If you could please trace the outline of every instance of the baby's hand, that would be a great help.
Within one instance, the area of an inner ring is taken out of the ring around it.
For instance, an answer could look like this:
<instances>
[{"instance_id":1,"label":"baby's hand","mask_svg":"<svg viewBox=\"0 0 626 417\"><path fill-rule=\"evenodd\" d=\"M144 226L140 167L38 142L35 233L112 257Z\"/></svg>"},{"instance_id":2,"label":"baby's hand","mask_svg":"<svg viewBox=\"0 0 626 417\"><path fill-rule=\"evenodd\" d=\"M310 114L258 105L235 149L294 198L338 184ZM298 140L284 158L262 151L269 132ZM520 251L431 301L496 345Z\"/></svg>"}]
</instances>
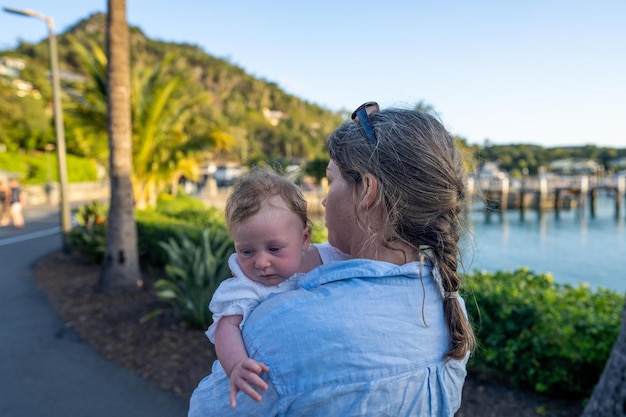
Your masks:
<instances>
[{"instance_id":1,"label":"baby's hand","mask_svg":"<svg viewBox=\"0 0 626 417\"><path fill-rule=\"evenodd\" d=\"M269 371L269 367L262 363L249 358L239 362L232 368L230 376L230 385L229 396L231 407L236 408L236 395L238 391L242 391L254 400L258 402L262 401L262 396L249 384L252 384L264 391L268 388L267 384L258 374Z\"/></svg>"}]
</instances>

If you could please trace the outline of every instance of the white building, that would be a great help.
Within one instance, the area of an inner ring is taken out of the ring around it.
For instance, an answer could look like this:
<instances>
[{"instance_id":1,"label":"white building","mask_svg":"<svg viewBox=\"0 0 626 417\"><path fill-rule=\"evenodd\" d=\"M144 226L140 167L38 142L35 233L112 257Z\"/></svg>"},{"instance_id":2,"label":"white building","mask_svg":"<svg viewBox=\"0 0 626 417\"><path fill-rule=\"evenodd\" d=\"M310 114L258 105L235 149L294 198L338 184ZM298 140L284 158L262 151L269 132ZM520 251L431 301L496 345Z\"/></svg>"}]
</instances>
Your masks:
<instances>
[{"instance_id":1,"label":"white building","mask_svg":"<svg viewBox=\"0 0 626 417\"><path fill-rule=\"evenodd\" d=\"M25 68L25 61L21 59L4 56L0 58L0 75L11 77L18 77L23 69Z\"/></svg>"}]
</instances>

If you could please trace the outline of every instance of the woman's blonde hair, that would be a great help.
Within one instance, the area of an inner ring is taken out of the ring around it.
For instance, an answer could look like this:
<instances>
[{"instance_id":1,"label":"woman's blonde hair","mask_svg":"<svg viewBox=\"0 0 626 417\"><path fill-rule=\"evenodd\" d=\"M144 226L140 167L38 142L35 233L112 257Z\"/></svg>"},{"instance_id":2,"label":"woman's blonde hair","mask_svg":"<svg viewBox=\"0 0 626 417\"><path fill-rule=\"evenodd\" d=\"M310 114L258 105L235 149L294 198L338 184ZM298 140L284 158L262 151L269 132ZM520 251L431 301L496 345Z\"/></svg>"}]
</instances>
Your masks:
<instances>
[{"instance_id":1,"label":"woman's blonde hair","mask_svg":"<svg viewBox=\"0 0 626 417\"><path fill-rule=\"evenodd\" d=\"M448 358L461 359L476 346L473 331L456 296L461 284L461 278L458 272L460 232L468 205L465 186L465 172L453 138L438 120L423 112L400 109L388 109L369 115L376 142L370 142L359 122L348 122L342 125L329 137L328 146L330 157L338 166L344 178L355 186L367 172L376 177L379 183L377 201L385 212L383 229L378 231L368 230L381 236L384 246L397 249L399 241L407 244L429 257L439 272L444 300L444 313L451 339L451 347L447 354Z\"/></svg>"}]
</instances>

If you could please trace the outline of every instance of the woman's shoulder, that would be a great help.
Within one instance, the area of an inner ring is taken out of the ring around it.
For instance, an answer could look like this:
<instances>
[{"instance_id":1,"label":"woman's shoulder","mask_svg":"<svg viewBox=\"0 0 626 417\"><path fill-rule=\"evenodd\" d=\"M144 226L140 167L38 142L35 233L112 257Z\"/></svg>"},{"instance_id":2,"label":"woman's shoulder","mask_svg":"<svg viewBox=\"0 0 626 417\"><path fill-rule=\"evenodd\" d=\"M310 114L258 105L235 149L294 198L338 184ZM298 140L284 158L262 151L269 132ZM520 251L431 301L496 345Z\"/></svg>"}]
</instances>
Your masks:
<instances>
[{"instance_id":1,"label":"woman's shoulder","mask_svg":"<svg viewBox=\"0 0 626 417\"><path fill-rule=\"evenodd\" d=\"M431 268L425 264L421 268L419 262L413 262L403 265L396 265L388 262L365 259L347 259L341 262L328 262L303 276L299 285L305 288L311 288L338 281L344 281L357 278L365 280L390 279L394 280L401 279L420 279L431 274Z\"/></svg>"},{"instance_id":2,"label":"woman's shoulder","mask_svg":"<svg viewBox=\"0 0 626 417\"><path fill-rule=\"evenodd\" d=\"M338 249L333 246L327 241L326 242L313 244L313 245L318 252L322 262L324 264L335 261L338 261L350 259L349 255L342 252Z\"/></svg>"}]
</instances>

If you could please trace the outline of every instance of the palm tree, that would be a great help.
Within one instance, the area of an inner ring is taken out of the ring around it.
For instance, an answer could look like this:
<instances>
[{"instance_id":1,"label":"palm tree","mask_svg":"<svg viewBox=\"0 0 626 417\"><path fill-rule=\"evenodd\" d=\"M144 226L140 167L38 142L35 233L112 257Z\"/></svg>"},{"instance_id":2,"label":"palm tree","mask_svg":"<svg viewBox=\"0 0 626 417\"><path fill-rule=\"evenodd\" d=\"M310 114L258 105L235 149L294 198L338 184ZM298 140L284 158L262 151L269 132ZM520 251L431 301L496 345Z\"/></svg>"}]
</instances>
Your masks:
<instances>
[{"instance_id":1,"label":"palm tree","mask_svg":"<svg viewBox=\"0 0 626 417\"><path fill-rule=\"evenodd\" d=\"M209 135L189 135L186 130L195 107L207 100L205 93L182 94L182 77L166 75L166 70L172 67L173 56L165 56L156 67L142 67L138 65L133 68L131 74L131 101L134 198L138 208L155 205L157 195L169 186L176 183L182 174L191 179L195 177L196 157L208 148L217 144L224 146L221 130L215 130ZM106 56L98 45L92 42L89 49L72 37L67 37L80 58L81 66L93 83L68 112L76 121L78 131L91 132L90 138L97 139L97 132L102 130L103 112L105 111L107 74L105 70L107 63Z\"/></svg>"},{"instance_id":2,"label":"palm tree","mask_svg":"<svg viewBox=\"0 0 626 417\"><path fill-rule=\"evenodd\" d=\"M206 137L191 137L185 132L185 127L193 113L193 108L206 100L206 95L199 93L195 96L182 96L177 95L181 82L181 77L166 77L163 72L171 66L172 55L165 57L155 69L138 69L133 72L133 144L136 149L134 153L134 167L135 196L138 208L156 205L156 196L172 183L176 184L181 175L191 178L195 177L195 157L206 149L213 141Z\"/></svg>"},{"instance_id":3,"label":"palm tree","mask_svg":"<svg viewBox=\"0 0 626 417\"><path fill-rule=\"evenodd\" d=\"M107 124L107 60L106 53L93 41L89 41L90 49L86 47L69 33L66 38L78 56L82 69L91 82L82 88L80 96L74 95L64 108L67 117L68 145L72 144L74 149L78 149L83 156L94 159L102 166L107 166L109 155Z\"/></svg>"},{"instance_id":4,"label":"palm tree","mask_svg":"<svg viewBox=\"0 0 626 417\"><path fill-rule=\"evenodd\" d=\"M622 417L626 416L626 303L623 310L620 332L611 353L599 382L595 387L591 397L581 417Z\"/></svg>"},{"instance_id":5,"label":"palm tree","mask_svg":"<svg viewBox=\"0 0 626 417\"><path fill-rule=\"evenodd\" d=\"M108 291L138 289L141 283L141 276L139 267L132 181L132 135L130 97L130 53L128 25L126 19L126 0L108 0L107 29L107 54L108 58L107 77L108 81L107 98L107 131L109 136L110 158L110 185L111 189L110 208L108 219L107 245L101 272L99 284L103 290Z\"/></svg>"}]
</instances>

